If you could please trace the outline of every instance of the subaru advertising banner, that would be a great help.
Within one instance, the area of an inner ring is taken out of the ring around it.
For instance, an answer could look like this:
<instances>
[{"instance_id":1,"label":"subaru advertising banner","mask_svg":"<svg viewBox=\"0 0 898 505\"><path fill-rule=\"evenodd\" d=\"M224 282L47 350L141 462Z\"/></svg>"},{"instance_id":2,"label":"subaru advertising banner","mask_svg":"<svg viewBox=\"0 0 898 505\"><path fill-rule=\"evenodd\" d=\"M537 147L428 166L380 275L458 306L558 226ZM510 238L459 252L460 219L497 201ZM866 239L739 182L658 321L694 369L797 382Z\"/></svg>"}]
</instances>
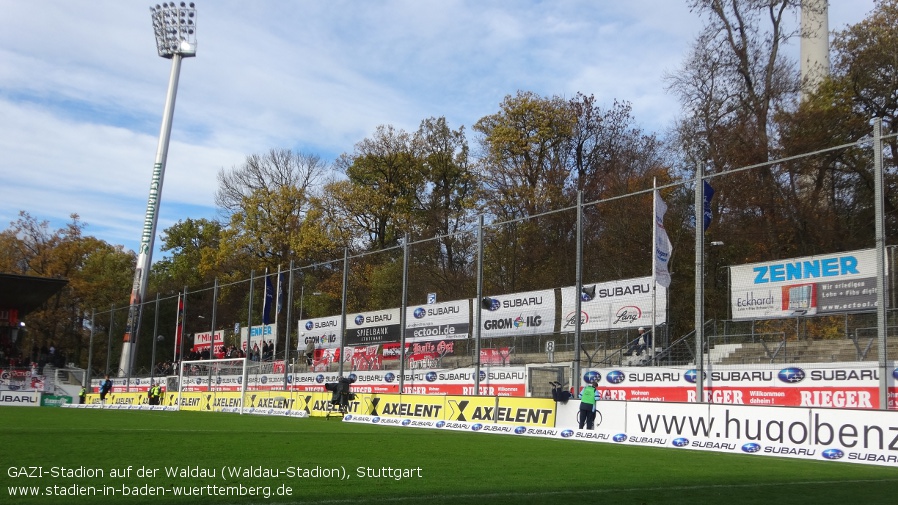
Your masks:
<instances>
[{"instance_id":1,"label":"subaru advertising banner","mask_svg":"<svg viewBox=\"0 0 898 505\"><path fill-rule=\"evenodd\" d=\"M793 365L765 365L762 369L755 365L750 369L737 365L716 366L703 372L705 402L731 404L775 406L880 409L878 394L879 371L875 363L859 362L855 363L828 363ZM628 368L607 368L586 370L583 376L584 384L598 379L598 391L603 399L668 402L696 402L696 382L700 379L696 368L657 367L640 369ZM889 390L889 409L898 409L898 389L894 384L894 378L898 376L898 369L893 368Z\"/></svg>"},{"instance_id":2,"label":"subaru advertising banner","mask_svg":"<svg viewBox=\"0 0 898 505\"><path fill-rule=\"evenodd\" d=\"M300 320L298 324L300 335L297 341L297 350L301 351L305 350L309 342L313 342L316 348L336 348L340 346L340 336L342 332L342 317L339 315L327 317Z\"/></svg>"},{"instance_id":3,"label":"subaru advertising banner","mask_svg":"<svg viewBox=\"0 0 898 505\"><path fill-rule=\"evenodd\" d=\"M555 321L555 295L553 289L487 297L491 305L481 312L482 322L481 338L546 334L553 333Z\"/></svg>"},{"instance_id":4,"label":"subaru advertising banner","mask_svg":"<svg viewBox=\"0 0 898 505\"><path fill-rule=\"evenodd\" d=\"M804 257L764 263L757 263L730 267L732 319L772 318L854 311L872 311L876 309L876 277L877 273L875 248L855 251Z\"/></svg>"},{"instance_id":5,"label":"subaru advertising banner","mask_svg":"<svg viewBox=\"0 0 898 505\"><path fill-rule=\"evenodd\" d=\"M406 342L419 342L435 340L451 340L468 338L470 331L470 299L459 300L418 306L408 306L406 310L406 323L405 336Z\"/></svg>"},{"instance_id":6,"label":"subaru advertising banner","mask_svg":"<svg viewBox=\"0 0 898 505\"><path fill-rule=\"evenodd\" d=\"M112 393L135 392L144 392L148 391L151 385L151 380L147 377L138 377L126 378L111 377L112 389ZM101 383L103 379L98 378L91 380L91 392L95 393L99 393Z\"/></svg>"},{"instance_id":7,"label":"subaru advertising banner","mask_svg":"<svg viewBox=\"0 0 898 505\"><path fill-rule=\"evenodd\" d=\"M0 389L0 406L27 406L36 407L40 405L40 397L41 393L36 391L24 391Z\"/></svg>"},{"instance_id":8,"label":"subaru advertising banner","mask_svg":"<svg viewBox=\"0 0 898 505\"><path fill-rule=\"evenodd\" d=\"M581 295L581 312L580 317L582 330L606 330L645 326L652 326L653 305L652 278L648 276L638 278L593 284L584 284L584 291ZM561 332L575 332L577 320L575 316L576 300L576 287L561 288L562 315ZM656 325L667 323L667 288L658 284L654 304L656 311L654 319Z\"/></svg>"},{"instance_id":9,"label":"subaru advertising banner","mask_svg":"<svg viewBox=\"0 0 898 505\"><path fill-rule=\"evenodd\" d=\"M360 313L354 316L347 315L346 346L352 346L367 345L386 342L399 342L401 333L400 314L400 308L393 308L384 310Z\"/></svg>"},{"instance_id":10,"label":"subaru advertising banner","mask_svg":"<svg viewBox=\"0 0 898 505\"><path fill-rule=\"evenodd\" d=\"M473 368L458 369L408 370L402 377L404 385L403 393L410 394L453 395L467 395L476 394L475 381L476 373ZM526 379L527 373L525 367L482 367L479 374L480 394L492 396L527 396ZM345 375L355 381L351 386L351 391L357 393L399 393L400 373L396 370L382 370L362 371L356 370ZM337 376L335 372L288 374L288 385L292 391L324 391L324 383L337 381ZM251 380L247 387L254 387Z\"/></svg>"}]
</instances>

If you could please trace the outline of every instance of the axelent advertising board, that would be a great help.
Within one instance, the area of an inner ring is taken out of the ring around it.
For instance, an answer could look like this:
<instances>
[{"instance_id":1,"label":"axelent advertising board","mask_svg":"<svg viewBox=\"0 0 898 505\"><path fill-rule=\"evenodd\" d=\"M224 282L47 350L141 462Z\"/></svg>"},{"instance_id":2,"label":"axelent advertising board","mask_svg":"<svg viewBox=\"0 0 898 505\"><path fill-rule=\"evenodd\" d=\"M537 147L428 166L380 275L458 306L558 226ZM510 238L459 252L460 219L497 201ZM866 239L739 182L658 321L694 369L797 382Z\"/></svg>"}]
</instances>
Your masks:
<instances>
[{"instance_id":1,"label":"axelent advertising board","mask_svg":"<svg viewBox=\"0 0 898 505\"><path fill-rule=\"evenodd\" d=\"M595 284L595 295L591 298L584 294L581 299L581 330L605 330L652 325L653 303L652 276ZM575 287L561 288L561 297L563 320L561 324L561 332L574 332L576 327L575 308L576 308ZM662 324L666 322L667 292L665 286L657 285L654 324ZM584 284L584 287L591 287L591 284Z\"/></svg>"},{"instance_id":2,"label":"axelent advertising board","mask_svg":"<svg viewBox=\"0 0 898 505\"><path fill-rule=\"evenodd\" d=\"M394 308L378 311L360 313L350 318L347 314L346 346L366 345L387 342L399 342L401 333L400 314L400 308Z\"/></svg>"},{"instance_id":3,"label":"axelent advertising board","mask_svg":"<svg viewBox=\"0 0 898 505\"><path fill-rule=\"evenodd\" d=\"M482 338L544 334L554 332L555 314L555 299L554 290L544 290L488 297L493 301L488 310L482 310Z\"/></svg>"},{"instance_id":4,"label":"axelent advertising board","mask_svg":"<svg viewBox=\"0 0 898 505\"><path fill-rule=\"evenodd\" d=\"M300 337L297 341L297 350L303 351L309 342L313 342L317 348L337 348L340 344L340 336L342 332L341 319L341 315L328 317L300 320L298 326L300 333Z\"/></svg>"},{"instance_id":5,"label":"axelent advertising board","mask_svg":"<svg viewBox=\"0 0 898 505\"><path fill-rule=\"evenodd\" d=\"M862 250L735 266L731 267L731 304L733 319L773 318L838 312L876 310L876 253L874 249Z\"/></svg>"},{"instance_id":6,"label":"axelent advertising board","mask_svg":"<svg viewBox=\"0 0 898 505\"><path fill-rule=\"evenodd\" d=\"M407 343L435 340L451 340L468 338L470 331L470 299L466 299L418 306L409 306L406 310L406 321L405 338Z\"/></svg>"}]
</instances>

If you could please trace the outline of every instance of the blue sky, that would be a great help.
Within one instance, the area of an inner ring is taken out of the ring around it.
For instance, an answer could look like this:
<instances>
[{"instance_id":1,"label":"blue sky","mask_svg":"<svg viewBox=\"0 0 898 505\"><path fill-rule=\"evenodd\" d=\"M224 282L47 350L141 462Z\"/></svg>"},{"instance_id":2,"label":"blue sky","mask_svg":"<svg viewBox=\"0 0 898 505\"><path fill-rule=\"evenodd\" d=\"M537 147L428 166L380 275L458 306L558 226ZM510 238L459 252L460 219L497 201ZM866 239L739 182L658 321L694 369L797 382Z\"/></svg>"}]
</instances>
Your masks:
<instances>
[{"instance_id":1,"label":"blue sky","mask_svg":"<svg viewBox=\"0 0 898 505\"><path fill-rule=\"evenodd\" d=\"M217 172L240 165L247 156L282 147L317 154L329 162L386 123L413 132L424 118L445 116L452 128L469 127L482 117L496 112L503 98L520 90L570 97L578 92L595 95L603 107L621 99L632 103L637 122L646 130L662 133L678 115L678 103L666 91L662 75L679 67L702 23L683 0L439 0L354 1L266 0L260 1L200 0L197 4L197 57L183 61L157 232L185 218L216 218L214 199ZM85 233L135 251L140 238L171 62L156 55L148 2L112 0L0 0L0 188L0 229L5 229L21 209L58 229L76 212L87 225ZM873 7L873 0L830 0L830 30L861 20Z\"/></svg>"}]
</instances>

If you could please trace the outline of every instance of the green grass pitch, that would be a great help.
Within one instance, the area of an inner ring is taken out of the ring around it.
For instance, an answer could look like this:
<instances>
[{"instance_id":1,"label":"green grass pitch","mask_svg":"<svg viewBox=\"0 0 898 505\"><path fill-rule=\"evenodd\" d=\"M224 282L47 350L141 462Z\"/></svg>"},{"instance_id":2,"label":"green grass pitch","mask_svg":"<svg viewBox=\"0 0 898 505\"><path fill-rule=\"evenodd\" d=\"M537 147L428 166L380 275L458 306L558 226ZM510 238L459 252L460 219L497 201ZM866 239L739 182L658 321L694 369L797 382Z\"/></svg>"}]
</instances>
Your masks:
<instances>
[{"instance_id":1,"label":"green grass pitch","mask_svg":"<svg viewBox=\"0 0 898 505\"><path fill-rule=\"evenodd\" d=\"M577 441L356 424L318 418L306 419L215 413L0 407L3 435L0 451L0 503L47 504L294 504L361 504L370 503L481 504L606 503L625 504L728 504L813 503L894 504L898 470L886 467L695 451L637 447ZM40 496L20 496L35 491Z\"/></svg>"}]
</instances>

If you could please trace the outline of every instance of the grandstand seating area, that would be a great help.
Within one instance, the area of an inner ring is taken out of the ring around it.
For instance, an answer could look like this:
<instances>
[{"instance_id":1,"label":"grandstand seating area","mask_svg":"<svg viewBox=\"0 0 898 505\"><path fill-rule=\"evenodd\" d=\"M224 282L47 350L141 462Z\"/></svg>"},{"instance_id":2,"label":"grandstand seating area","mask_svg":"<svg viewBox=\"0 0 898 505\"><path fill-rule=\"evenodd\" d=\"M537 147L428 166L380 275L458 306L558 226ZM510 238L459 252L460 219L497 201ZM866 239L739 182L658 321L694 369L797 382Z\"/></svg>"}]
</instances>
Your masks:
<instances>
[{"instance_id":1,"label":"grandstand seating area","mask_svg":"<svg viewBox=\"0 0 898 505\"><path fill-rule=\"evenodd\" d=\"M742 364L778 362L785 363L803 362L808 363L865 361L876 361L878 357L878 344L875 338L854 339L786 341L783 346L773 346L768 343L722 344L711 349L710 362L716 364ZM898 355L898 339L889 339L887 346L888 356Z\"/></svg>"}]
</instances>

